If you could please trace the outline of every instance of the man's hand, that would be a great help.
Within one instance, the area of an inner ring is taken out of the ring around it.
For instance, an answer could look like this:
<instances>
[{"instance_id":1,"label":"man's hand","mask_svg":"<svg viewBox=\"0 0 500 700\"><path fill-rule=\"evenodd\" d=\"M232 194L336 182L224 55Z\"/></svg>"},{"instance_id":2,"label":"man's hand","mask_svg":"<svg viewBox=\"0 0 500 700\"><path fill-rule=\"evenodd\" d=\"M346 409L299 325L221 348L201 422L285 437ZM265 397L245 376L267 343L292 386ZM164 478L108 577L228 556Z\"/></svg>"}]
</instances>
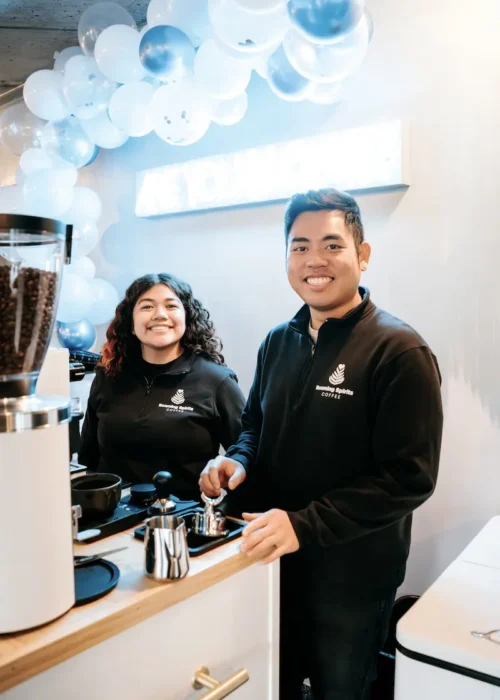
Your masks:
<instances>
[{"instance_id":1,"label":"man's hand","mask_svg":"<svg viewBox=\"0 0 500 700\"><path fill-rule=\"evenodd\" d=\"M221 456L209 461L200 476L199 484L201 491L211 498L220 496L220 488L228 488L232 491L246 479L246 472L242 464L235 460Z\"/></svg>"},{"instance_id":2,"label":"man's hand","mask_svg":"<svg viewBox=\"0 0 500 700\"><path fill-rule=\"evenodd\" d=\"M243 531L242 536L244 540L239 549L253 559L262 561L263 564L268 564L286 554L296 552L299 548L299 542L288 515L286 511L273 509L262 514L254 513L255 514L243 513L243 519L250 523Z\"/></svg>"}]
</instances>

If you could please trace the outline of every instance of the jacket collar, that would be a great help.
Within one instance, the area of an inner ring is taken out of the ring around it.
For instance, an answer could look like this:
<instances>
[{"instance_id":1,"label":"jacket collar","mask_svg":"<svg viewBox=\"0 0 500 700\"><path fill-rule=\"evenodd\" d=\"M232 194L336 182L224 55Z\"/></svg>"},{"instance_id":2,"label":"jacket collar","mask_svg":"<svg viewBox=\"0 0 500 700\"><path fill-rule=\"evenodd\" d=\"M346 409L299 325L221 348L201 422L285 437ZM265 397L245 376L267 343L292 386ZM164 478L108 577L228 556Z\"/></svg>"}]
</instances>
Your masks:
<instances>
[{"instance_id":1,"label":"jacket collar","mask_svg":"<svg viewBox=\"0 0 500 700\"><path fill-rule=\"evenodd\" d=\"M168 375L177 375L186 374L191 370L197 356L197 355L194 351L186 349L183 354L165 366L163 370L156 375L156 377ZM126 370L142 377L143 375L143 360L141 356L135 360L131 359L126 362Z\"/></svg>"},{"instance_id":2,"label":"jacket collar","mask_svg":"<svg viewBox=\"0 0 500 700\"><path fill-rule=\"evenodd\" d=\"M370 298L370 293L368 289L364 287L359 287L359 291L362 298L361 303L341 318L328 318L324 324L330 327L343 327L358 322L362 318L372 313L375 307ZM289 322L289 326L296 331L304 335L309 335L310 311L309 307L306 303Z\"/></svg>"}]
</instances>

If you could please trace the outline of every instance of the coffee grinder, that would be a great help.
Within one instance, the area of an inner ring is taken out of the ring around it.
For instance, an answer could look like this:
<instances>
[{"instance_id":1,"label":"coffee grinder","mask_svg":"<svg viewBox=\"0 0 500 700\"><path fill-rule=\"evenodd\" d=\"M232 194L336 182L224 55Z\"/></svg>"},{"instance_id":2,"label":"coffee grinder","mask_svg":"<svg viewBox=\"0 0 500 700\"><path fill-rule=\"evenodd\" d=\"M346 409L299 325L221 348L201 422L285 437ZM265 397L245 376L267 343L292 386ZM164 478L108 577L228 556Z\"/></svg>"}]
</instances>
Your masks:
<instances>
[{"instance_id":1,"label":"coffee grinder","mask_svg":"<svg viewBox=\"0 0 500 700\"><path fill-rule=\"evenodd\" d=\"M54 324L64 261L69 261L72 227L58 221L29 216L0 214L0 558L0 634L16 632L42 625L62 615L72 607L75 601L71 516L68 422L71 416L68 397L36 395L36 382L47 350Z\"/></svg>"}]
</instances>

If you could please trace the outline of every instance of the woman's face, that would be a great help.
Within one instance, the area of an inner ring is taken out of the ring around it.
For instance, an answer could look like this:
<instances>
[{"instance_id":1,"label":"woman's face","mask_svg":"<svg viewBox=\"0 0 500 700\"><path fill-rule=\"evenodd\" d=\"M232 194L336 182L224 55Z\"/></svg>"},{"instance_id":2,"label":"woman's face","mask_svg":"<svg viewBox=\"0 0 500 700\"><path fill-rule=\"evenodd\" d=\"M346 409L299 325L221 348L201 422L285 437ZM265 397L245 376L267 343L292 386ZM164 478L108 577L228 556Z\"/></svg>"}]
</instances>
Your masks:
<instances>
[{"instance_id":1,"label":"woman's face","mask_svg":"<svg viewBox=\"0 0 500 700\"><path fill-rule=\"evenodd\" d=\"M163 350L179 345L186 329L186 317L184 308L180 300L170 288L163 284L157 284L149 289L140 296L133 309L133 331L143 346L158 350Z\"/></svg>"}]
</instances>

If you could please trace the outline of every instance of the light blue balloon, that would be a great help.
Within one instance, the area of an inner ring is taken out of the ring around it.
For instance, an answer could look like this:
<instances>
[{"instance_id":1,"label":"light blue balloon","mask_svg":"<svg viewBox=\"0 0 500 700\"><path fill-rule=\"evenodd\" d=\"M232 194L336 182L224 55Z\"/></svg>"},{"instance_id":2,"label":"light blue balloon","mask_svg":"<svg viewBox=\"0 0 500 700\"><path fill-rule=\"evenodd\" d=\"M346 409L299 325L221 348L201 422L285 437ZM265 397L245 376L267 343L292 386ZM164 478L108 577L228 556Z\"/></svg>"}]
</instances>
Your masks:
<instances>
[{"instance_id":1,"label":"light blue balloon","mask_svg":"<svg viewBox=\"0 0 500 700\"><path fill-rule=\"evenodd\" d=\"M91 156L88 162L85 163L85 167L86 167L92 164L96 159L99 154L100 150L101 149L97 146L95 146L94 151Z\"/></svg>"},{"instance_id":2,"label":"light blue balloon","mask_svg":"<svg viewBox=\"0 0 500 700\"><path fill-rule=\"evenodd\" d=\"M316 43L332 43L349 33L359 22L364 10L364 0L289 0L288 5L288 12L292 21L307 38Z\"/></svg>"},{"instance_id":3,"label":"light blue balloon","mask_svg":"<svg viewBox=\"0 0 500 700\"><path fill-rule=\"evenodd\" d=\"M57 322L57 336L62 347L72 350L90 350L96 339L96 332L94 327L88 320L82 320L77 322L71 323Z\"/></svg>"},{"instance_id":4,"label":"light blue balloon","mask_svg":"<svg viewBox=\"0 0 500 700\"><path fill-rule=\"evenodd\" d=\"M297 101L303 99L311 87L311 81L297 72L290 63L285 53L283 46L281 45L269 58L267 64L267 80L273 92L283 99L291 101Z\"/></svg>"},{"instance_id":5,"label":"light blue balloon","mask_svg":"<svg viewBox=\"0 0 500 700\"><path fill-rule=\"evenodd\" d=\"M159 25L151 28L145 33L140 42L139 52L141 63L150 74L158 78L165 78L188 70L192 70L195 56L195 50L186 34L175 27L164 25Z\"/></svg>"}]
</instances>

